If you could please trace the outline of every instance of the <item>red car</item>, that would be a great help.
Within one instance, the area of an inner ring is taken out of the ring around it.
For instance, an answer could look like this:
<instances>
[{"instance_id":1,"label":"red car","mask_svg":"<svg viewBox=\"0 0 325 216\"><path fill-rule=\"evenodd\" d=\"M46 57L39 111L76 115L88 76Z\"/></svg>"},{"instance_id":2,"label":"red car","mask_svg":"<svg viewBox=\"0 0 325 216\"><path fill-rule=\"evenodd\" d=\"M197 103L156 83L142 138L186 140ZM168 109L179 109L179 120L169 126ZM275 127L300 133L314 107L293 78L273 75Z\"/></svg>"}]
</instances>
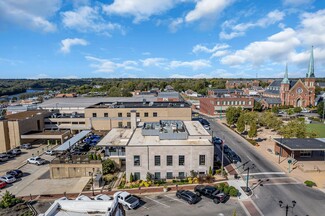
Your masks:
<instances>
[{"instance_id":1,"label":"red car","mask_svg":"<svg viewBox=\"0 0 325 216\"><path fill-rule=\"evenodd\" d=\"M0 189L4 188L7 184L6 182L0 180Z\"/></svg>"}]
</instances>

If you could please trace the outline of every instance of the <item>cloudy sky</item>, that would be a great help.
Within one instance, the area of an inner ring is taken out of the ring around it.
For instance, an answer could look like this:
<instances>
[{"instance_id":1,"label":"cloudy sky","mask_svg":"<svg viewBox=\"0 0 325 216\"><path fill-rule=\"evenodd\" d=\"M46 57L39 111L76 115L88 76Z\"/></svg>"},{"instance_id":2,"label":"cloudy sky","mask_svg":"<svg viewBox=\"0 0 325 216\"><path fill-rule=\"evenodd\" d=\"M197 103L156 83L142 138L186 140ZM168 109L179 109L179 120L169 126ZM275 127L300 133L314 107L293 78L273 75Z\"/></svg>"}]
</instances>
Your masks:
<instances>
[{"instance_id":1,"label":"cloudy sky","mask_svg":"<svg viewBox=\"0 0 325 216\"><path fill-rule=\"evenodd\" d=\"M0 0L0 78L73 78L96 77L110 78L121 77L177 77L205 78L216 77L230 78L282 77L286 62L288 62L290 77L302 77L306 74L311 47L314 46L315 66L316 77L325 77L325 0L172 0L104 0L100 1L80 0Z\"/></svg>"}]
</instances>

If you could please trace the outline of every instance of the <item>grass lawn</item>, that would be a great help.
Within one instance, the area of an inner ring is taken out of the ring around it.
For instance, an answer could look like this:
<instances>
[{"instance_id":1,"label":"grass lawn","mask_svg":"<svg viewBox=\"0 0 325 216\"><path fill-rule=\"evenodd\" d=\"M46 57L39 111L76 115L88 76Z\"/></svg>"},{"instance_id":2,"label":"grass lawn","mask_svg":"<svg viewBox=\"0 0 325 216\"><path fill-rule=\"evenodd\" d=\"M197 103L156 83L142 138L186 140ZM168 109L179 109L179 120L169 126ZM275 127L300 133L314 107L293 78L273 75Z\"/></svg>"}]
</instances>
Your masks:
<instances>
[{"instance_id":1,"label":"grass lawn","mask_svg":"<svg viewBox=\"0 0 325 216\"><path fill-rule=\"evenodd\" d=\"M308 124L307 127L307 131L314 131L320 136L318 137L325 138L325 124Z\"/></svg>"}]
</instances>

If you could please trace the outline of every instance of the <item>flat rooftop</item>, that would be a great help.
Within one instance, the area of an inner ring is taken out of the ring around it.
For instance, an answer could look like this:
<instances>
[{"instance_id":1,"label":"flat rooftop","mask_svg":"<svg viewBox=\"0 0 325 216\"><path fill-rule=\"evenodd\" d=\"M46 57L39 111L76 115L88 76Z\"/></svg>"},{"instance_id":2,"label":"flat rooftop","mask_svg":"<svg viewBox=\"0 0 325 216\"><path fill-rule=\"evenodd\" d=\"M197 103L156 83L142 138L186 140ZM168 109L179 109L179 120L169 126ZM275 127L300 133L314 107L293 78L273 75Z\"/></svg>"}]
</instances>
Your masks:
<instances>
[{"instance_id":1,"label":"flat rooftop","mask_svg":"<svg viewBox=\"0 0 325 216\"><path fill-rule=\"evenodd\" d=\"M65 108L85 108L90 106L96 104L103 102L112 102L110 103L122 101L125 102L142 102L144 98L147 101L155 101L158 99L154 96L150 95L136 95L138 96L130 97L85 97L63 98L54 98L47 100L46 99L43 103L39 104L39 107L50 109Z\"/></svg>"},{"instance_id":2,"label":"flat rooftop","mask_svg":"<svg viewBox=\"0 0 325 216\"><path fill-rule=\"evenodd\" d=\"M188 103L184 102L152 102L146 101L144 102L103 102L87 107L88 108L133 108L178 108L185 108L183 107L189 108L190 106Z\"/></svg>"},{"instance_id":3,"label":"flat rooftop","mask_svg":"<svg viewBox=\"0 0 325 216\"><path fill-rule=\"evenodd\" d=\"M69 133L69 131L67 130L59 130L61 131L55 130L48 130L40 132L34 131L32 131L25 134L23 135L63 135L67 133Z\"/></svg>"},{"instance_id":4,"label":"flat rooftop","mask_svg":"<svg viewBox=\"0 0 325 216\"><path fill-rule=\"evenodd\" d=\"M125 146L131 137L132 135L133 130L132 129L114 128L96 145L99 146Z\"/></svg>"},{"instance_id":5,"label":"flat rooftop","mask_svg":"<svg viewBox=\"0 0 325 216\"><path fill-rule=\"evenodd\" d=\"M280 138L274 138L274 141L280 145L290 150L296 150L317 151L325 151L325 138Z\"/></svg>"},{"instance_id":6,"label":"flat rooftop","mask_svg":"<svg viewBox=\"0 0 325 216\"><path fill-rule=\"evenodd\" d=\"M13 121L18 120L23 120L27 118L31 118L37 115L39 115L43 114L48 113L48 111L40 110L29 110L31 111L26 111L14 114L8 115L5 117L5 120Z\"/></svg>"},{"instance_id":7,"label":"flat rooftop","mask_svg":"<svg viewBox=\"0 0 325 216\"><path fill-rule=\"evenodd\" d=\"M184 124L186 128L189 135L190 136L202 136L200 135L209 136L211 135L203 128L202 124L198 121L183 121Z\"/></svg>"}]
</instances>

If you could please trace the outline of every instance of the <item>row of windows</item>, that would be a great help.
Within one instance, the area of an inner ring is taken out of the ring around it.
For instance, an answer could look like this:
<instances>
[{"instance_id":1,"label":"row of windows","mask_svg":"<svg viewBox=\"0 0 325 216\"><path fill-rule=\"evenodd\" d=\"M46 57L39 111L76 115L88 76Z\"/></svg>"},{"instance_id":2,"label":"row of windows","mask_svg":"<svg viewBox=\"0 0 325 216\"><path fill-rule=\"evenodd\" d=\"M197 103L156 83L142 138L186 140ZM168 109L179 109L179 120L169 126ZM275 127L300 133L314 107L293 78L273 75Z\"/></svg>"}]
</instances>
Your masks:
<instances>
[{"instance_id":1,"label":"row of windows","mask_svg":"<svg viewBox=\"0 0 325 216\"><path fill-rule=\"evenodd\" d=\"M172 172L166 172L165 178L168 179L172 179L177 178L182 179L186 177L186 176L185 172L178 172L177 174ZM134 172L133 174L133 178L136 182L136 180L140 180L141 179L140 174L140 172ZM161 177L161 172L154 172L153 177L157 180L161 179L162 175ZM205 174L205 172L199 172L199 174Z\"/></svg>"},{"instance_id":2,"label":"row of windows","mask_svg":"<svg viewBox=\"0 0 325 216\"><path fill-rule=\"evenodd\" d=\"M158 117L158 113L157 112L153 112L152 115L152 117ZM143 117L149 117L149 113L148 112L144 112L146 113L143 113ZM95 117L93 118L97 117L97 113L92 113L92 117ZM123 117L123 113L120 113L119 111L118 116L119 117ZM126 116L127 117L131 117L131 113L129 111ZM102 117L109 117L108 113L104 113L104 116ZM136 115L136 117L140 117L140 113L137 112Z\"/></svg>"},{"instance_id":3,"label":"row of windows","mask_svg":"<svg viewBox=\"0 0 325 216\"><path fill-rule=\"evenodd\" d=\"M246 105L246 101L224 101L223 100L222 105ZM248 101L248 105L252 105L252 101ZM217 101L217 105L220 105L221 104L220 101Z\"/></svg>"},{"instance_id":4,"label":"row of windows","mask_svg":"<svg viewBox=\"0 0 325 216\"><path fill-rule=\"evenodd\" d=\"M167 155L166 158L166 166L173 166L173 156L171 155ZM184 166L185 164L185 155L179 155L178 158L178 165L180 166ZM155 155L154 158L154 165L157 166L161 166L161 156L159 155ZM140 155L134 155L134 166L140 166L141 164L141 162ZM202 166L206 165L206 156L204 155L199 155L199 165Z\"/></svg>"}]
</instances>

